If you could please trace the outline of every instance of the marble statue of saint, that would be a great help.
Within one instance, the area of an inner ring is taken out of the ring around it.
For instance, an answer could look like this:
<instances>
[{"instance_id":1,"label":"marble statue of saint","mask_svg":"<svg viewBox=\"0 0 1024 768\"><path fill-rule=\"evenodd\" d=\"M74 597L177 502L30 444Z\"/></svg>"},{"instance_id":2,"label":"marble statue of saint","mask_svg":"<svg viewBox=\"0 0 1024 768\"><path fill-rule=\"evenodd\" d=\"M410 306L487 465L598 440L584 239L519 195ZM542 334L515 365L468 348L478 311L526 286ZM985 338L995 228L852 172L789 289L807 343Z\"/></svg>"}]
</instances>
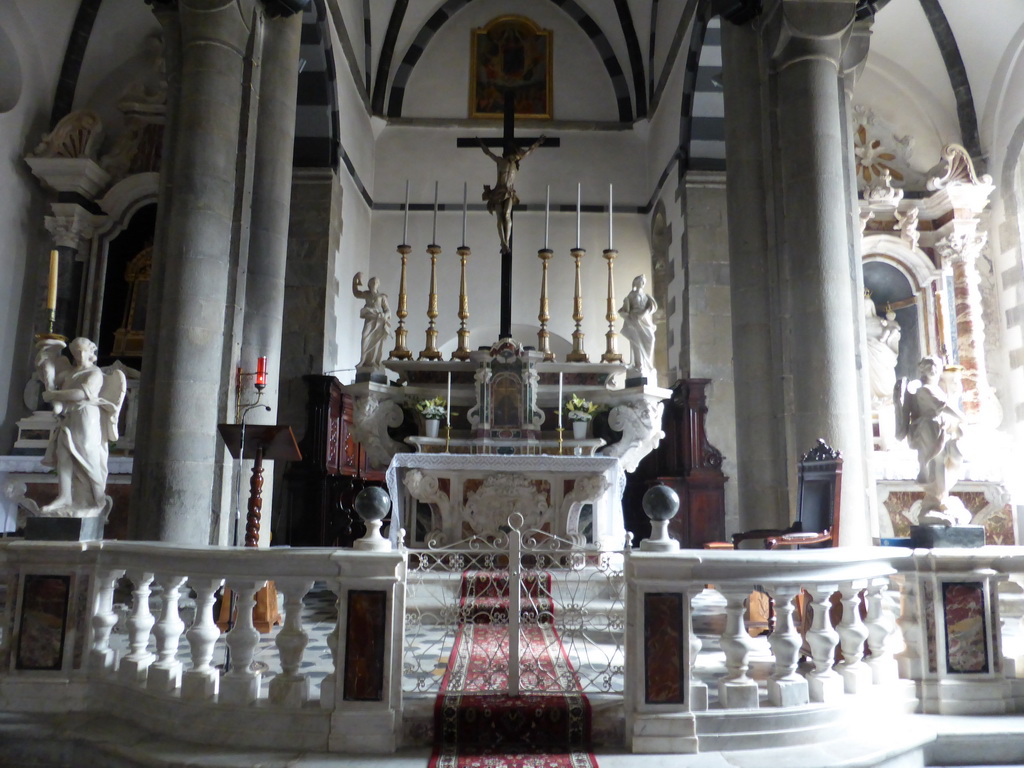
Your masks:
<instances>
[{"instance_id":1,"label":"marble statue of saint","mask_svg":"<svg viewBox=\"0 0 1024 768\"><path fill-rule=\"evenodd\" d=\"M502 253L510 251L511 247L512 211L514 206L520 202L514 188L515 178L519 169L521 160L544 142L547 136L541 135L533 144L524 149L506 149L500 157L488 148L481 138L477 140L484 152L497 164L497 180L495 186L485 185L482 198L487 204L488 212L496 215Z\"/></svg>"},{"instance_id":2,"label":"marble statue of saint","mask_svg":"<svg viewBox=\"0 0 1024 768\"><path fill-rule=\"evenodd\" d=\"M85 517L109 513L111 502L105 491L108 472L109 443L118 440L118 419L127 387L124 375L119 369L105 375L96 365L97 347L90 339L80 337L73 340L68 347L74 360L73 364L58 353L64 344L46 341L37 359L38 375L44 386L43 399L51 404L58 421L42 463L55 468L58 481L58 496L38 511L42 516Z\"/></svg>"},{"instance_id":3,"label":"marble statue of saint","mask_svg":"<svg viewBox=\"0 0 1024 768\"><path fill-rule=\"evenodd\" d=\"M864 305L872 402L874 407L886 406L890 404L896 380L896 367L898 358L901 329L899 323L895 319L895 313L888 308L884 319L878 315L873 301L867 294L864 298Z\"/></svg>"},{"instance_id":4,"label":"marble statue of saint","mask_svg":"<svg viewBox=\"0 0 1024 768\"><path fill-rule=\"evenodd\" d=\"M637 275L632 282L632 290L627 294L619 311L624 320L620 334L630 342L631 354L631 367L637 370L640 375L653 379L655 375L653 360L655 340L655 326L653 316L658 307L655 299L644 291L647 278L643 275Z\"/></svg>"},{"instance_id":5,"label":"marble statue of saint","mask_svg":"<svg viewBox=\"0 0 1024 768\"><path fill-rule=\"evenodd\" d=\"M361 357L356 369L380 369L385 344L392 335L390 317L390 309L386 294L379 291L379 281L377 277L369 277L366 290L362 288L362 273L357 271L353 279L352 290L355 297L364 301L364 305L360 310L360 316L363 320L361 343Z\"/></svg>"},{"instance_id":6,"label":"marble statue of saint","mask_svg":"<svg viewBox=\"0 0 1024 768\"><path fill-rule=\"evenodd\" d=\"M917 451L919 466L917 481L925 492L918 521L924 525L963 525L970 522L970 514L959 499L950 495L950 491L959 479L963 459L959 446L966 418L939 383L943 365L939 357L929 356L922 359L918 365L920 379L909 383L903 378L896 384L893 397L896 416L896 439L906 438L910 447Z\"/></svg>"}]
</instances>

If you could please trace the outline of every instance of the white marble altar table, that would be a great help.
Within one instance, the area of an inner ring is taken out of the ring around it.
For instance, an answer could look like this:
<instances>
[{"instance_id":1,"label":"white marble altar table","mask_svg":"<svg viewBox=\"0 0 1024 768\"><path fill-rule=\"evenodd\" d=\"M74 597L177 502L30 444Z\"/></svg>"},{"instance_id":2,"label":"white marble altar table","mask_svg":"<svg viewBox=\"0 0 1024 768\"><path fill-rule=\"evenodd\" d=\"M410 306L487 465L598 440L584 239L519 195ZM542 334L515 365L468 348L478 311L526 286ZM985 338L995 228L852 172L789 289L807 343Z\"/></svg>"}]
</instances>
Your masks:
<instances>
[{"instance_id":1,"label":"white marble altar table","mask_svg":"<svg viewBox=\"0 0 1024 768\"><path fill-rule=\"evenodd\" d=\"M622 549L625 537L621 500L626 477L618 458L610 457L467 455L420 453L403 453L394 456L385 475L393 507L391 533L392 541L397 543L399 526L406 530L406 545L412 547L454 543L475 534L484 537L497 535L514 511L523 515L526 529L538 529L605 549ZM584 511L591 504L592 514Z\"/></svg>"}]
</instances>

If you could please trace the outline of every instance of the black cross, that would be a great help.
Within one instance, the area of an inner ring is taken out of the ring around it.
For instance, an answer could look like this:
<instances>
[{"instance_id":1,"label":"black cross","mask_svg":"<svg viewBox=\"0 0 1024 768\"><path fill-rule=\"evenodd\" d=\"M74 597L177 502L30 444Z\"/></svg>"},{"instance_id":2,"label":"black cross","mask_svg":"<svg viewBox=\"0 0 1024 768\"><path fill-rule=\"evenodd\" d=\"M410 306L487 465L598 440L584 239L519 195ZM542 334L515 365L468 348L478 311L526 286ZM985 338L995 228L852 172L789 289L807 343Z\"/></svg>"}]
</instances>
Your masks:
<instances>
[{"instance_id":1,"label":"black cross","mask_svg":"<svg viewBox=\"0 0 1024 768\"><path fill-rule=\"evenodd\" d=\"M501 147L503 155L509 155L517 152L523 147L529 147L540 138L520 138L521 144L517 142L514 132L515 111L514 92L510 89L505 91L505 98L503 124L503 137L499 139L457 138L457 148L472 148L479 149L481 142L488 147ZM501 251L500 283L501 281L499 339L511 337L512 291L512 247L513 231L509 235L509 249ZM547 137L540 146L547 147L557 147L561 144L558 138Z\"/></svg>"}]
</instances>

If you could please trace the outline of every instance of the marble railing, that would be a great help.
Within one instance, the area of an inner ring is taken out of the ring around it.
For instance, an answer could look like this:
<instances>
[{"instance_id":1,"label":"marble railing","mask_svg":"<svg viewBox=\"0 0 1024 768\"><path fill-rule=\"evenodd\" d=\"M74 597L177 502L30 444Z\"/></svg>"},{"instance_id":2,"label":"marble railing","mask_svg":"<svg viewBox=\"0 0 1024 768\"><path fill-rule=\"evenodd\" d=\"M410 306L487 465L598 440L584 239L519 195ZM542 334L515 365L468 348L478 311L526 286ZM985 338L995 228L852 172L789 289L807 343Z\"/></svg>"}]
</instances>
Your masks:
<instances>
[{"instance_id":1,"label":"marble railing","mask_svg":"<svg viewBox=\"0 0 1024 768\"><path fill-rule=\"evenodd\" d=\"M0 706L5 711L111 713L162 733L196 742L311 751L389 752L409 742L402 718L412 717L401 686L406 579L405 553L342 550L194 548L131 542L56 543L0 541L0 569L6 589L0 649ZM998 713L1019 711L1024 695L1004 666L997 583L1024 576L1024 548L990 547L977 550L838 549L794 552L687 550L672 553L632 552L626 559L625 746L641 752L689 752L824 740L852 705L878 712ZM219 589L227 585L240 606L251 606L268 580L281 595L282 623L275 633L260 635L246 609L229 631L221 633L214 614ZM755 589L774 598L775 626L768 639L752 640L745 627L745 603ZM317 615L302 606L314 583L327 609ZM703 622L710 589L722 596L714 623ZM314 686L310 670L319 664L322 680ZM798 616L809 610L814 618L801 626ZM273 674L267 685L261 669Z\"/></svg>"}]
</instances>

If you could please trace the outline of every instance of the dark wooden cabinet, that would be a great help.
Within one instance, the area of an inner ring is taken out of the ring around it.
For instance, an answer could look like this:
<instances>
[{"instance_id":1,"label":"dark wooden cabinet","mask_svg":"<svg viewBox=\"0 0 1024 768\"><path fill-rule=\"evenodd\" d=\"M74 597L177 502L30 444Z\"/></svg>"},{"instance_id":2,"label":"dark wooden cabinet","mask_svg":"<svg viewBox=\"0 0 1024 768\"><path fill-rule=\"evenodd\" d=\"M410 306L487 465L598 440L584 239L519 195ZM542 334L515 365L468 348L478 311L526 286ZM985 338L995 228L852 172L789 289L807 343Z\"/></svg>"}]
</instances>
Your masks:
<instances>
[{"instance_id":1,"label":"dark wooden cabinet","mask_svg":"<svg viewBox=\"0 0 1024 768\"><path fill-rule=\"evenodd\" d=\"M285 490L285 524L280 527L275 542L295 546L351 546L352 541L363 534L362 525L352 506L359 491L366 486L384 484L384 471L368 471L365 452L352 434L353 408L352 398L344 392L339 381L334 376L308 375L303 377L307 384L307 421L305 434L300 443L303 460L289 465L284 474Z\"/></svg>"},{"instance_id":2,"label":"dark wooden cabinet","mask_svg":"<svg viewBox=\"0 0 1024 768\"><path fill-rule=\"evenodd\" d=\"M669 532L683 547L700 548L707 542L723 540L725 535L725 515L724 488L727 478L722 471L723 456L708 440L705 427L707 414L706 391L710 379L683 379L673 385L671 398L665 403L662 426L665 436L656 450L643 459L635 472L628 476L623 502L626 528L634 534L634 544L650 535L650 523L642 509L642 496L651 486L661 483L676 490L680 500L680 511L669 525Z\"/></svg>"}]
</instances>

